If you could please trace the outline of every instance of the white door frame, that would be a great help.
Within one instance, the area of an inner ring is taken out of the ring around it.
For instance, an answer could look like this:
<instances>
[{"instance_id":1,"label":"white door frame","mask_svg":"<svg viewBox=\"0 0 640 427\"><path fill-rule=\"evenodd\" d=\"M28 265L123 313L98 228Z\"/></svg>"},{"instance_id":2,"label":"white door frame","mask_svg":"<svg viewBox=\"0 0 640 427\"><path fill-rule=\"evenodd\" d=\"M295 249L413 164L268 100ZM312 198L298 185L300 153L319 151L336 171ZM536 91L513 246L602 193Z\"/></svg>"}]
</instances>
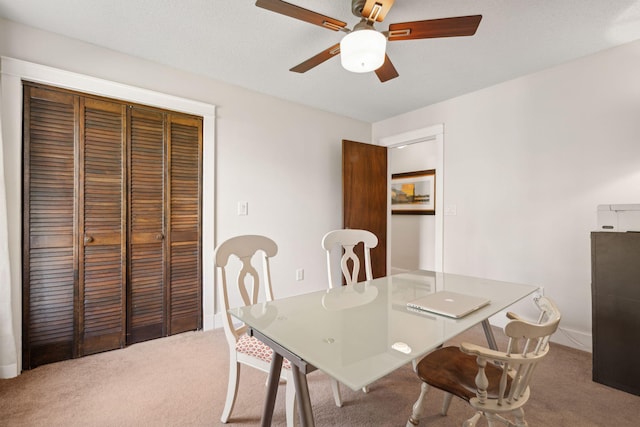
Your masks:
<instances>
[{"instance_id":1,"label":"white door frame","mask_svg":"<svg viewBox=\"0 0 640 427\"><path fill-rule=\"evenodd\" d=\"M439 272L443 272L443 232L444 178L444 124L438 124L432 126L385 137L379 139L378 144L389 148L387 149L422 142L433 142L436 144L437 156L436 169L437 173L436 186L435 215L435 246L434 250L435 258L435 265L434 269ZM391 249L391 245L387 245L387 271L390 271ZM391 208L389 204L387 218L387 234L391 229ZM388 166L387 171L387 182L391 183L391 176L390 169Z\"/></svg>"}]
</instances>

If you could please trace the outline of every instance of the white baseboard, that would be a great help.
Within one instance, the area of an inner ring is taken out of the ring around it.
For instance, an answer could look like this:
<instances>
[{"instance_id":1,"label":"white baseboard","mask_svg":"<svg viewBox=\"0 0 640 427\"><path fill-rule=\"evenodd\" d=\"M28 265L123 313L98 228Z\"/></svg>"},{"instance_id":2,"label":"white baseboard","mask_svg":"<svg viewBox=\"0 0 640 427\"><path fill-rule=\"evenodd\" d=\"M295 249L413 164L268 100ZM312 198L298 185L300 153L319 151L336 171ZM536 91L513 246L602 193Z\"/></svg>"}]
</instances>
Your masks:
<instances>
[{"instance_id":1,"label":"white baseboard","mask_svg":"<svg viewBox=\"0 0 640 427\"><path fill-rule=\"evenodd\" d=\"M403 273L407 273L416 270L405 269L391 266L390 269L390 273L391 275Z\"/></svg>"},{"instance_id":2,"label":"white baseboard","mask_svg":"<svg viewBox=\"0 0 640 427\"><path fill-rule=\"evenodd\" d=\"M215 329L216 325L222 325L221 321L223 320L220 316L219 318L219 313L216 315L205 315L203 319L203 330L205 331Z\"/></svg>"},{"instance_id":3,"label":"white baseboard","mask_svg":"<svg viewBox=\"0 0 640 427\"><path fill-rule=\"evenodd\" d=\"M592 334L581 331L574 330L562 327L560 327L556 333L551 338L551 342L563 345L591 353L593 352L592 341Z\"/></svg>"},{"instance_id":4,"label":"white baseboard","mask_svg":"<svg viewBox=\"0 0 640 427\"><path fill-rule=\"evenodd\" d=\"M18 370L16 362L11 364L5 365L0 366L0 379L7 379L16 377L18 374Z\"/></svg>"}]
</instances>

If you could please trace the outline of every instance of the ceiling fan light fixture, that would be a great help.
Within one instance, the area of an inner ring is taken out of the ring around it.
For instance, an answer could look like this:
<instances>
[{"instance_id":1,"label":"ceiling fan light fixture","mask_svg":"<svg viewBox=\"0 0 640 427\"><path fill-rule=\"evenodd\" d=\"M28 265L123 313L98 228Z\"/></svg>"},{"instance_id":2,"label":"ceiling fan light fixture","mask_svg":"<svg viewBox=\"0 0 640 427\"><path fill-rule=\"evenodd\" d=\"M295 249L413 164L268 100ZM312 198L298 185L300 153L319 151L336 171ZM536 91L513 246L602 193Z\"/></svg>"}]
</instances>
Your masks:
<instances>
[{"instance_id":1,"label":"ceiling fan light fixture","mask_svg":"<svg viewBox=\"0 0 640 427\"><path fill-rule=\"evenodd\" d=\"M373 29L357 29L346 35L340 42L340 51L341 63L344 68L349 71L359 73L371 72L379 68L383 65L385 60L386 38L383 34Z\"/></svg>"}]
</instances>

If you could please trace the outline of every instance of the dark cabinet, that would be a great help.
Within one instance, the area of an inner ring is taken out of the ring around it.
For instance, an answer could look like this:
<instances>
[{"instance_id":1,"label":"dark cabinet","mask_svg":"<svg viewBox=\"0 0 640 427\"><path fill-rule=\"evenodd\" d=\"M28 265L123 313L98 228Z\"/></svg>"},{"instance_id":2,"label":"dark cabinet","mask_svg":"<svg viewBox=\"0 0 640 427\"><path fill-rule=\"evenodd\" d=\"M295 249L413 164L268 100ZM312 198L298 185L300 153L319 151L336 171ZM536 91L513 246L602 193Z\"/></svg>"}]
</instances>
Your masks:
<instances>
[{"instance_id":1,"label":"dark cabinet","mask_svg":"<svg viewBox=\"0 0 640 427\"><path fill-rule=\"evenodd\" d=\"M201 328L201 180L202 120L198 117L26 83L24 91L23 342L23 365L25 369L43 364L117 348L136 342Z\"/></svg>"},{"instance_id":2,"label":"dark cabinet","mask_svg":"<svg viewBox=\"0 0 640 427\"><path fill-rule=\"evenodd\" d=\"M638 343L640 336L640 232L592 232L591 237L592 261L592 292L593 380L600 383L640 396L640 347Z\"/></svg>"}]
</instances>

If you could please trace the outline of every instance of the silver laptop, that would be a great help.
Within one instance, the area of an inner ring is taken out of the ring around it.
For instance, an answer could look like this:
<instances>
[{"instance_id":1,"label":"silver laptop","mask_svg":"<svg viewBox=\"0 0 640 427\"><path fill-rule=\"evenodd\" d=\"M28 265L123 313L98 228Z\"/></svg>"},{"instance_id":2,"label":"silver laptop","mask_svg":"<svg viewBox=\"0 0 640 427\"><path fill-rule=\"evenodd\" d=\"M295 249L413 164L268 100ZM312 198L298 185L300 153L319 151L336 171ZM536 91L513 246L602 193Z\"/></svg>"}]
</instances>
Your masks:
<instances>
[{"instance_id":1,"label":"silver laptop","mask_svg":"<svg viewBox=\"0 0 640 427\"><path fill-rule=\"evenodd\" d=\"M456 318L461 318L489 304L490 300L486 298L447 291L439 291L411 301L407 302L407 307L411 309L415 309L438 314L449 317Z\"/></svg>"}]
</instances>

